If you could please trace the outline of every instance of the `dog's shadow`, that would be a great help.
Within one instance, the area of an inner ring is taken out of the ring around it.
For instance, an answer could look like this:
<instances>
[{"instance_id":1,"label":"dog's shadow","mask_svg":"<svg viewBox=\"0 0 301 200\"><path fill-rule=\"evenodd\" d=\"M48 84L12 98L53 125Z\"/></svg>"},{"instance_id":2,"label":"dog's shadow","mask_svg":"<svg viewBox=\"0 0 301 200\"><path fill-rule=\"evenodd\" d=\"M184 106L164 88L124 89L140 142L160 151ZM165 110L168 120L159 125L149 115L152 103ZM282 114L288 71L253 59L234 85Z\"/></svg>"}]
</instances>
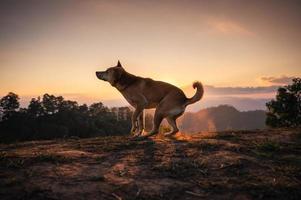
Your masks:
<instances>
[{"instance_id":1,"label":"dog's shadow","mask_svg":"<svg viewBox=\"0 0 301 200\"><path fill-rule=\"evenodd\" d=\"M134 141L141 142L143 146L143 155L140 160L137 164L151 165L150 167L151 169L156 168L163 165L170 165L178 160L187 158L187 145L193 144L193 141L190 141L190 137L183 134L177 134L169 136L165 136L164 134L159 134L155 136L139 138L135 138Z\"/></svg>"}]
</instances>

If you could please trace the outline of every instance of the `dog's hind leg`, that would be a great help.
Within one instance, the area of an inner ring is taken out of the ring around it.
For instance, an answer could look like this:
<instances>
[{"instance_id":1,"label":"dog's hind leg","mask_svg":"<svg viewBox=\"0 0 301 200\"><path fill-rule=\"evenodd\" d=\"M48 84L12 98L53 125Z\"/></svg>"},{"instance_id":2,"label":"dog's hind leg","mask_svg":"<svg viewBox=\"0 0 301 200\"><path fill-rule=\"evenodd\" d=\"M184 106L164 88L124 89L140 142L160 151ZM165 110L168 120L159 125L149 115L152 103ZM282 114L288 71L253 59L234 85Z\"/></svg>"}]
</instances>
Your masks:
<instances>
[{"instance_id":1,"label":"dog's hind leg","mask_svg":"<svg viewBox=\"0 0 301 200\"><path fill-rule=\"evenodd\" d=\"M170 116L166 118L169 124L172 128L172 129L171 131L164 134L165 135L167 136L172 135L178 132L179 130L177 127L176 121L177 117L178 116Z\"/></svg>"},{"instance_id":2,"label":"dog's hind leg","mask_svg":"<svg viewBox=\"0 0 301 200\"><path fill-rule=\"evenodd\" d=\"M158 108L157 108L155 112L153 123L153 128L147 135L147 136L151 136L157 134L159 132L159 128L162 121L164 117L163 115Z\"/></svg>"}]
</instances>

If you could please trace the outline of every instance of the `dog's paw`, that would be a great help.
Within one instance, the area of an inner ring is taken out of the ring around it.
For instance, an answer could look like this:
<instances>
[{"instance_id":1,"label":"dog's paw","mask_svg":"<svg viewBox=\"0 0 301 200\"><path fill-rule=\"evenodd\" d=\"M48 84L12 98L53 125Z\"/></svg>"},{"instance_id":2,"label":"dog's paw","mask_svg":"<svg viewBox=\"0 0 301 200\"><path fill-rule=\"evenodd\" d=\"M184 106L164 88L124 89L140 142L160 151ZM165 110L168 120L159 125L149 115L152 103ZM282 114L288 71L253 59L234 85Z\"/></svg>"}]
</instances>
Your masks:
<instances>
[{"instance_id":1,"label":"dog's paw","mask_svg":"<svg viewBox=\"0 0 301 200\"><path fill-rule=\"evenodd\" d=\"M168 132L163 134L165 135L163 136L168 137L172 137L177 133L175 132Z\"/></svg>"}]
</instances>

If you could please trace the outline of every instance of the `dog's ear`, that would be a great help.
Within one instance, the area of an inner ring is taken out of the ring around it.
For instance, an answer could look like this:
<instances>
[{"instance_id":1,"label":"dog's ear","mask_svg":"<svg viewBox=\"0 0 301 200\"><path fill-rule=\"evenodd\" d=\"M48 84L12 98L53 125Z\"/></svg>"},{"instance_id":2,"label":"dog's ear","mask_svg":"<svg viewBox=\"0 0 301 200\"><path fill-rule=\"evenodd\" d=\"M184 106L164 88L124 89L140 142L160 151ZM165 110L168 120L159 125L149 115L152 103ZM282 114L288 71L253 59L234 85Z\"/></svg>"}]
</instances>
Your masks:
<instances>
[{"instance_id":1,"label":"dog's ear","mask_svg":"<svg viewBox=\"0 0 301 200\"><path fill-rule=\"evenodd\" d=\"M122 66L119 60L118 59L117 67L122 67Z\"/></svg>"}]
</instances>

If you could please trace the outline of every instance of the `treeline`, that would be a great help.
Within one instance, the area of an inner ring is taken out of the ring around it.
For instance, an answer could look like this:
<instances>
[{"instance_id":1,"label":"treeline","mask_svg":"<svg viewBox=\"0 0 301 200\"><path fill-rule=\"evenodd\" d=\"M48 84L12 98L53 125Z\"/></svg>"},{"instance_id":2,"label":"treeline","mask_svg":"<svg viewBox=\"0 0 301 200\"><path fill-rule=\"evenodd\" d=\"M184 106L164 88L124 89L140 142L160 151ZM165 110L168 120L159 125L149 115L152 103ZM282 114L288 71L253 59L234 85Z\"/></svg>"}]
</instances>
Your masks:
<instances>
[{"instance_id":1,"label":"treeline","mask_svg":"<svg viewBox=\"0 0 301 200\"><path fill-rule=\"evenodd\" d=\"M20 108L19 98L17 94L10 93L0 99L0 142L7 142L27 140L49 139L69 137L73 136L80 137L85 137L111 135L123 135L129 133L131 124L130 122L131 110L127 107L122 107L109 109L100 102L98 103L94 103L89 106L85 104L80 105L75 101L66 100L61 96L57 96L45 94L42 97L32 98L27 108Z\"/></svg>"}]
</instances>

